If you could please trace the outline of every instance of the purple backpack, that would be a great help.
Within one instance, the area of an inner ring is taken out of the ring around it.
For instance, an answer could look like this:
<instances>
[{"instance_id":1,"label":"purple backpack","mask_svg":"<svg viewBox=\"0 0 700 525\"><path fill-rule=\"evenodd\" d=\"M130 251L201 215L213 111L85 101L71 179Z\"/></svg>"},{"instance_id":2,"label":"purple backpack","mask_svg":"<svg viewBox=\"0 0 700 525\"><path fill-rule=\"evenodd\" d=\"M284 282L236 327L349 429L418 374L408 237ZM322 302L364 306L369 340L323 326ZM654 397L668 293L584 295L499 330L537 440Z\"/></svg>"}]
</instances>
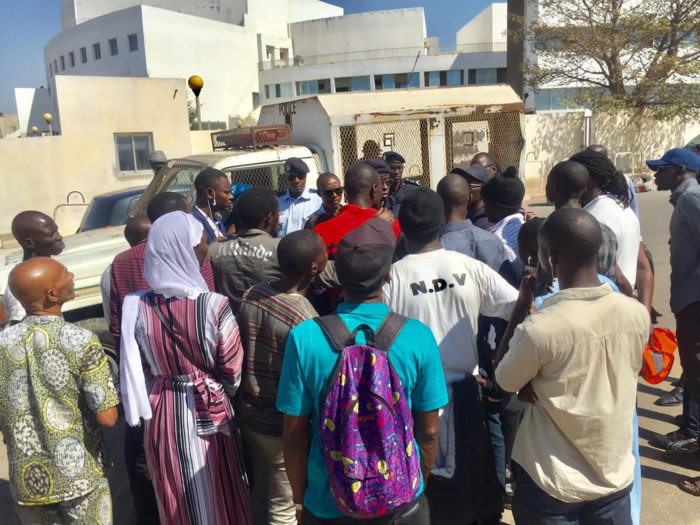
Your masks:
<instances>
[{"instance_id":1,"label":"purple backpack","mask_svg":"<svg viewBox=\"0 0 700 525\"><path fill-rule=\"evenodd\" d=\"M319 432L328 468L330 489L338 509L346 515L363 519L382 516L417 498L421 484L421 474L419 458L414 439L412 415L400 380L389 359L388 351L408 319L390 312L375 333L369 326L362 324L351 334L340 317L333 315L315 319L339 355L329 382L319 421ZM356 336L359 330L365 331L367 344L355 344Z\"/></svg>"}]
</instances>

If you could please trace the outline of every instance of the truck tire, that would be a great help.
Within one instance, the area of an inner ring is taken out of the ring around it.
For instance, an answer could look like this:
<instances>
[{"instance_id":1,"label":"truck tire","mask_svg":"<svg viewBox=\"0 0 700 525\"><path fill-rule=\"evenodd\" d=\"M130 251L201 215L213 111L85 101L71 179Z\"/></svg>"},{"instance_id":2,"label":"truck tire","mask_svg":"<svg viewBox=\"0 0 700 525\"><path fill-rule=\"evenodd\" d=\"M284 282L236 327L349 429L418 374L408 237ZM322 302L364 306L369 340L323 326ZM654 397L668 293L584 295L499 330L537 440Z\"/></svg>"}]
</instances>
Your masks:
<instances>
[{"instance_id":1,"label":"truck tire","mask_svg":"<svg viewBox=\"0 0 700 525\"><path fill-rule=\"evenodd\" d=\"M74 322L75 325L90 331L97 335L105 353L116 382L115 385L118 389L118 372L117 353L116 355L114 340L109 330L107 321L103 318L90 318Z\"/></svg>"}]
</instances>

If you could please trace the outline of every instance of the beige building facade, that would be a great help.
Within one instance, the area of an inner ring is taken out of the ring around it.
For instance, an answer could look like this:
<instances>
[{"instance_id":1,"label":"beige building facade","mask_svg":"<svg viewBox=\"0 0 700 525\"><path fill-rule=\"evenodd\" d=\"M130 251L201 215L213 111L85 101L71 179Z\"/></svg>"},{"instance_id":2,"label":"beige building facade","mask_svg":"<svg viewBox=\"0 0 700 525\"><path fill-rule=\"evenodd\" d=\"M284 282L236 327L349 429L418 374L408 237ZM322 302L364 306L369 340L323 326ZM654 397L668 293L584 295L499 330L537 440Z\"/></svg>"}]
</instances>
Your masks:
<instances>
[{"instance_id":1,"label":"beige building facade","mask_svg":"<svg viewBox=\"0 0 700 525\"><path fill-rule=\"evenodd\" d=\"M191 144L187 108L186 82L182 79L159 79L116 77L88 77L58 76L56 80L56 97L61 120L61 135L30 137L12 140L0 140L0 198L4 204L0 212L0 238L5 241L11 238L9 234L12 218L23 210L36 209L54 217L63 235L74 233L89 202L95 195L124 188L148 184L153 175L147 160L153 150L162 150L169 159L191 154Z\"/></svg>"}]
</instances>

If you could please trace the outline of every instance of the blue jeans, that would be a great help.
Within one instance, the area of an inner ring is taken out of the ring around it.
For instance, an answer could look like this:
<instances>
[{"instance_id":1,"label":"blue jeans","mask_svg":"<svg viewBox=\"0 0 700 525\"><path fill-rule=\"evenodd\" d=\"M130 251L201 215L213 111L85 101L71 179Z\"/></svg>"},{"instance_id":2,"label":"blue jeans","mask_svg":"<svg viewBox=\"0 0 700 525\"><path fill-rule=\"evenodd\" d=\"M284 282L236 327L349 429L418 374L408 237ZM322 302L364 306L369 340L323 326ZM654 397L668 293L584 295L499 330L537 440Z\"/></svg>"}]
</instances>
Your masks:
<instances>
[{"instance_id":1,"label":"blue jeans","mask_svg":"<svg viewBox=\"0 0 700 525\"><path fill-rule=\"evenodd\" d=\"M517 486L512 505L515 522L520 525L631 525L630 494L631 486L617 492L594 501L578 503L566 503L555 498L543 491L525 471L521 466L512 461L512 470Z\"/></svg>"},{"instance_id":2,"label":"blue jeans","mask_svg":"<svg viewBox=\"0 0 700 525\"><path fill-rule=\"evenodd\" d=\"M683 419L681 428L696 437L700 436L700 418L698 404L690 395L686 389L683 390L683 400L682 409Z\"/></svg>"},{"instance_id":3,"label":"blue jeans","mask_svg":"<svg viewBox=\"0 0 700 525\"><path fill-rule=\"evenodd\" d=\"M642 495L642 482L641 465L639 451L639 432L637 412L635 408L633 423L633 453L635 460L634 479L630 496L631 516L633 525L639 525L641 517Z\"/></svg>"},{"instance_id":4,"label":"blue jeans","mask_svg":"<svg viewBox=\"0 0 700 525\"><path fill-rule=\"evenodd\" d=\"M486 422L494 455L494 459L497 476L501 486L505 491L506 481L506 449L504 436L500 417L500 413L504 404L503 401L494 402L488 399L485 401Z\"/></svg>"}]
</instances>

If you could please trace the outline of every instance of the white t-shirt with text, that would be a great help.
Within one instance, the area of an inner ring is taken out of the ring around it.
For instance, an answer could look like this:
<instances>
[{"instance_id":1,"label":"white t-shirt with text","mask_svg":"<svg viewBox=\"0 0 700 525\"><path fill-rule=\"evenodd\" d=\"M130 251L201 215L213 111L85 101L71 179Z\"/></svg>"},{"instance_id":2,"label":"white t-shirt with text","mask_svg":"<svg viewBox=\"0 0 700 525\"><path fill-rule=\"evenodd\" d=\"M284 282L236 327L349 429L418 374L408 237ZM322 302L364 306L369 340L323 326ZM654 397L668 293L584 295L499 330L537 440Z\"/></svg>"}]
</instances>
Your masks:
<instances>
[{"instance_id":1,"label":"white t-shirt with text","mask_svg":"<svg viewBox=\"0 0 700 525\"><path fill-rule=\"evenodd\" d=\"M478 314L509 319L519 292L509 284L496 272L483 263L460 253L440 249L427 253L410 255L393 265L390 280L384 287L384 300L393 312L421 321L431 329L439 346L445 376L448 386L464 377L478 372L478 353L476 339Z\"/></svg>"}]
</instances>

